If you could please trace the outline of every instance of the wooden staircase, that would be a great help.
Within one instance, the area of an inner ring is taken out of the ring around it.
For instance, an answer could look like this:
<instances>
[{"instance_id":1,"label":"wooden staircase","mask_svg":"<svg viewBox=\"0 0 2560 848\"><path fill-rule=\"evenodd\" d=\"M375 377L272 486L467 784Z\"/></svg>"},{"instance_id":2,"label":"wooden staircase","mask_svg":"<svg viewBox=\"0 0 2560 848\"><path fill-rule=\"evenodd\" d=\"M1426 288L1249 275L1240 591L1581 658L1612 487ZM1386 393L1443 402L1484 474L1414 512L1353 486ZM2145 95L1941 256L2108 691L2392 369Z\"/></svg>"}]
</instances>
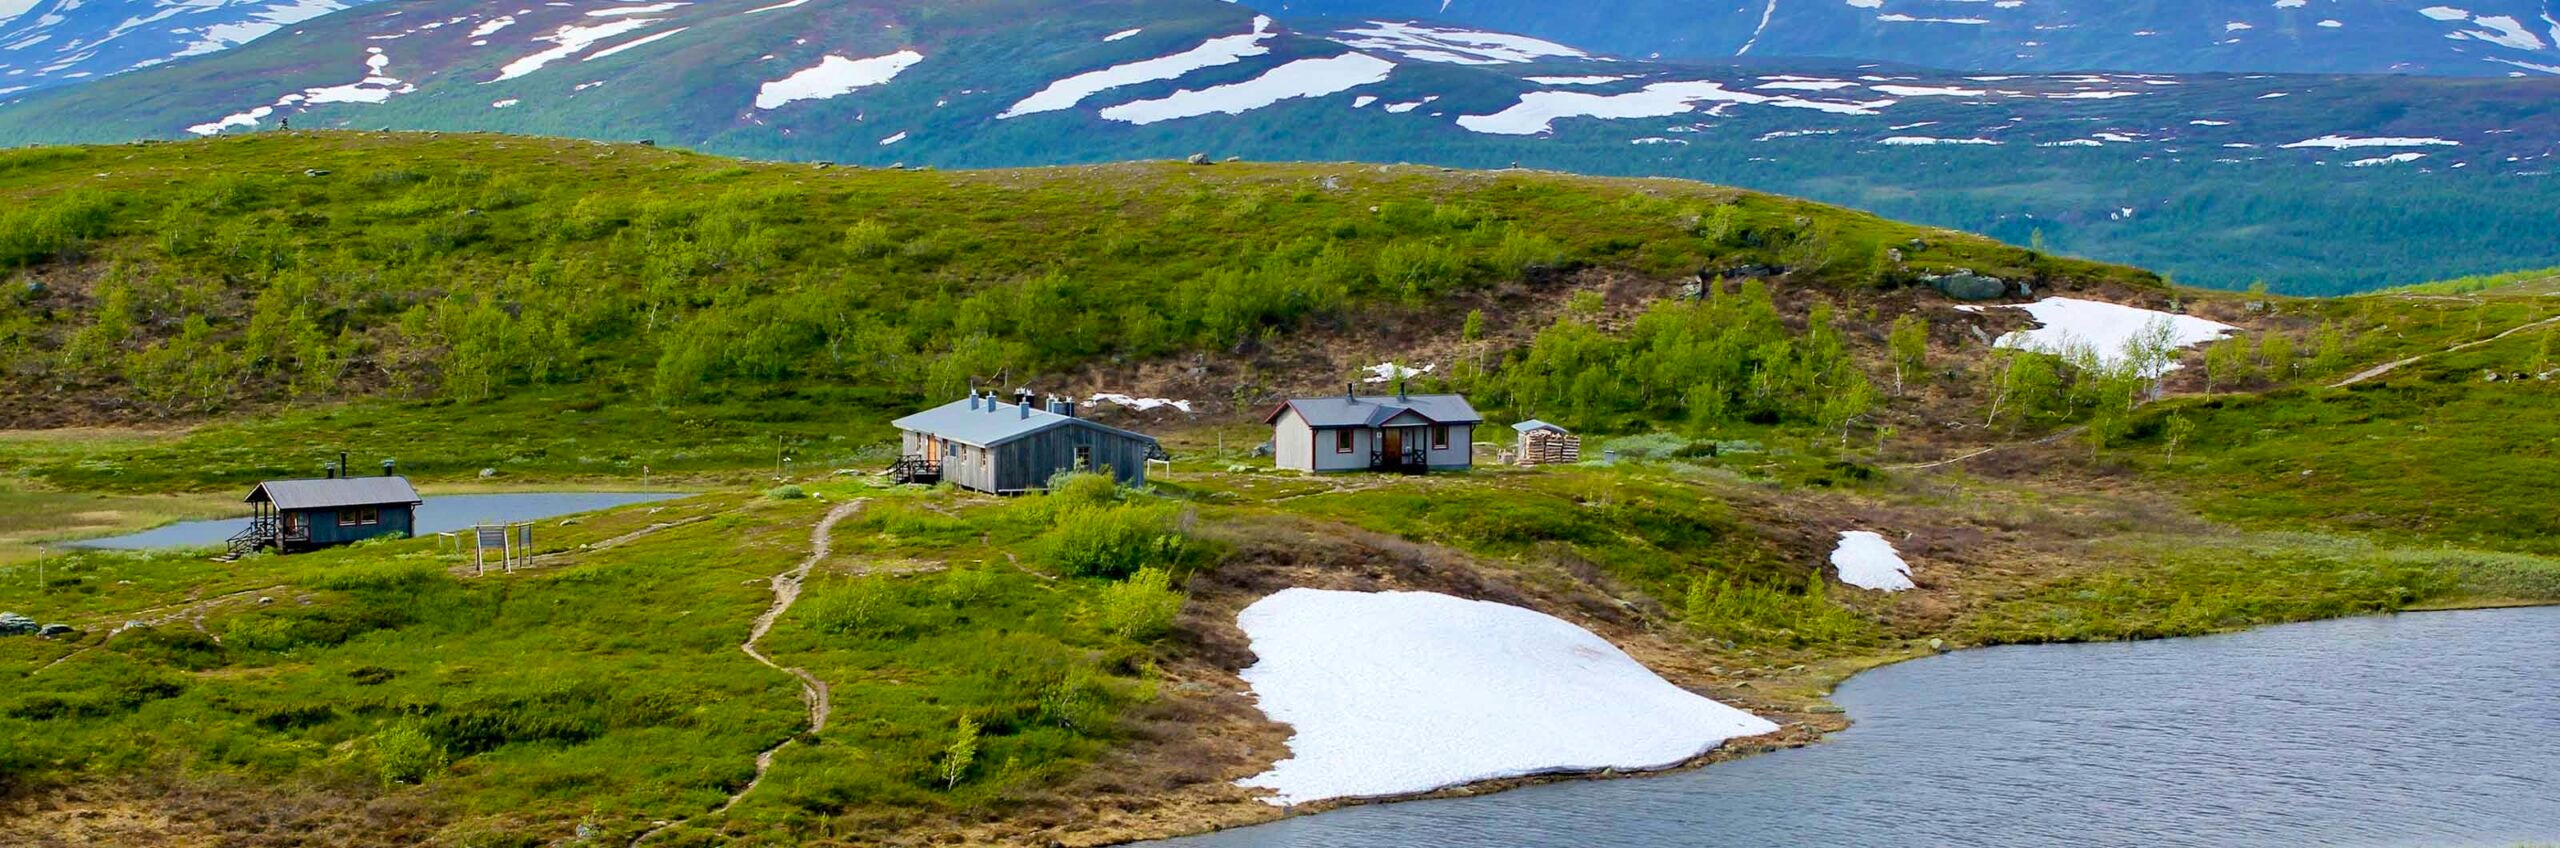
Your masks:
<instances>
[{"instance_id":1,"label":"wooden staircase","mask_svg":"<svg viewBox=\"0 0 2560 848\"><path fill-rule=\"evenodd\" d=\"M278 536L278 526L276 518L270 515L262 515L252 519L250 526L229 538L227 551L213 558L214 562L228 563L236 561L263 548L273 547Z\"/></svg>"}]
</instances>

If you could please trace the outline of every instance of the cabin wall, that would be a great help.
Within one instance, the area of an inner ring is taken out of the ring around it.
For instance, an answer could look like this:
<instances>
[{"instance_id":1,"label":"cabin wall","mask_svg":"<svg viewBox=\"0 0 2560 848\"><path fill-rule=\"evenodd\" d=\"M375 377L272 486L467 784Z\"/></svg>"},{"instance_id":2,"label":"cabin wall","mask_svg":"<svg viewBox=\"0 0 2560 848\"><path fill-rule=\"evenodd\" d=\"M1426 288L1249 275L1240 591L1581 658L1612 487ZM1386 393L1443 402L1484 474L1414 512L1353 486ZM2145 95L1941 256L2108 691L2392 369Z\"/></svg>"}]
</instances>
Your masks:
<instances>
[{"instance_id":1,"label":"cabin wall","mask_svg":"<svg viewBox=\"0 0 2560 848\"><path fill-rule=\"evenodd\" d=\"M1348 430L1353 436L1351 451L1347 453L1337 452L1337 433L1344 431L1333 429L1314 430L1313 461L1310 470L1318 472L1361 471L1370 468L1371 454L1379 444L1379 433L1374 430L1361 428Z\"/></svg>"},{"instance_id":2,"label":"cabin wall","mask_svg":"<svg viewBox=\"0 0 2560 848\"><path fill-rule=\"evenodd\" d=\"M1274 424L1272 448L1276 468L1314 471L1315 433L1295 409L1287 409Z\"/></svg>"},{"instance_id":3,"label":"cabin wall","mask_svg":"<svg viewBox=\"0 0 2560 848\"><path fill-rule=\"evenodd\" d=\"M1430 445L1431 437L1431 428L1424 428L1423 432L1428 452L1426 458L1428 466L1435 469L1464 469L1472 466L1472 425L1462 424L1448 425L1448 445L1445 449Z\"/></svg>"},{"instance_id":4,"label":"cabin wall","mask_svg":"<svg viewBox=\"0 0 2560 848\"><path fill-rule=\"evenodd\" d=\"M377 506L377 523L368 525L341 525L339 521L341 510L352 512L359 507L330 508L290 511L302 515L307 527L308 541L296 544L318 547L350 543L388 535L402 538L414 536L414 512L410 505Z\"/></svg>"},{"instance_id":5,"label":"cabin wall","mask_svg":"<svg viewBox=\"0 0 2560 848\"><path fill-rule=\"evenodd\" d=\"M954 485L975 490L991 492L996 491L997 478L993 454L988 449L953 441L942 459L943 480Z\"/></svg>"},{"instance_id":6,"label":"cabin wall","mask_svg":"<svg viewBox=\"0 0 2560 848\"><path fill-rule=\"evenodd\" d=\"M1107 474L1126 486L1143 485L1151 443L1073 422L1008 442L997 447L995 485L993 491L1012 492L1045 488L1055 474L1076 468L1076 448L1090 448L1090 471Z\"/></svg>"}]
</instances>

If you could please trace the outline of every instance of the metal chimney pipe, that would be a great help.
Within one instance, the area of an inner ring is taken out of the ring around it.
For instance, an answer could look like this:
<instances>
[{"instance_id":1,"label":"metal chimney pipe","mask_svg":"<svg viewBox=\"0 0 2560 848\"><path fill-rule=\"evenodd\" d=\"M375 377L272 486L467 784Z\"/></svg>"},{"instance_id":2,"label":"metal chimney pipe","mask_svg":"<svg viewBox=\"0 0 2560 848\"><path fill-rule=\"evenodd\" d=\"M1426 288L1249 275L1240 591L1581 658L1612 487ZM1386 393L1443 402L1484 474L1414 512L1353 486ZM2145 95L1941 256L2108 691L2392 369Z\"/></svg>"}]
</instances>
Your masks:
<instances>
[{"instance_id":1,"label":"metal chimney pipe","mask_svg":"<svg viewBox=\"0 0 2560 848\"><path fill-rule=\"evenodd\" d=\"M385 459L381 461L383 472L382 476L389 477L395 476L395 461L391 459Z\"/></svg>"},{"instance_id":2,"label":"metal chimney pipe","mask_svg":"<svg viewBox=\"0 0 2560 848\"><path fill-rule=\"evenodd\" d=\"M1346 400L1356 400L1356 383L1346 382Z\"/></svg>"},{"instance_id":3,"label":"metal chimney pipe","mask_svg":"<svg viewBox=\"0 0 2560 848\"><path fill-rule=\"evenodd\" d=\"M1401 402L1409 399L1407 392L1407 385L1405 380L1399 379L1397 383L1397 399Z\"/></svg>"}]
</instances>

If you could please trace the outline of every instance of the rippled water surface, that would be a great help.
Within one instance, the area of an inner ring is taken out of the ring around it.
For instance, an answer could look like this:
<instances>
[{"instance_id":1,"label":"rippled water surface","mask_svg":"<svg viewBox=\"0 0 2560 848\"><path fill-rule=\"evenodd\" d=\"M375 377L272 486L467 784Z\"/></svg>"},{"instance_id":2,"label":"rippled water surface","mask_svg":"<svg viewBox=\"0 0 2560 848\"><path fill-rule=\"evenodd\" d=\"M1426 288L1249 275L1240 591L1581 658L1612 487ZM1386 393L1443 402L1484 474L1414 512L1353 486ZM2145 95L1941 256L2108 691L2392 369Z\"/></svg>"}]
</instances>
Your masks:
<instances>
[{"instance_id":1,"label":"rippled water surface","mask_svg":"<svg viewBox=\"0 0 2560 848\"><path fill-rule=\"evenodd\" d=\"M1660 777L1547 785L1480 797L1359 807L1165 843L1186 848L1456 848L1460 846L2116 846L2507 846L2560 843L2560 608L2415 614L2284 626L2228 636L2142 643L1994 648L1929 658L1858 675L1836 694L1857 723L1825 744Z\"/></svg>"},{"instance_id":2,"label":"rippled water surface","mask_svg":"<svg viewBox=\"0 0 2560 848\"><path fill-rule=\"evenodd\" d=\"M683 495L663 493L616 493L572 492L424 496L416 514L416 533L422 535L461 529L483 522L528 521L631 504L669 499ZM176 523L124 536L85 540L71 544L86 547L133 549L219 545L248 525L249 518L240 518Z\"/></svg>"}]
</instances>

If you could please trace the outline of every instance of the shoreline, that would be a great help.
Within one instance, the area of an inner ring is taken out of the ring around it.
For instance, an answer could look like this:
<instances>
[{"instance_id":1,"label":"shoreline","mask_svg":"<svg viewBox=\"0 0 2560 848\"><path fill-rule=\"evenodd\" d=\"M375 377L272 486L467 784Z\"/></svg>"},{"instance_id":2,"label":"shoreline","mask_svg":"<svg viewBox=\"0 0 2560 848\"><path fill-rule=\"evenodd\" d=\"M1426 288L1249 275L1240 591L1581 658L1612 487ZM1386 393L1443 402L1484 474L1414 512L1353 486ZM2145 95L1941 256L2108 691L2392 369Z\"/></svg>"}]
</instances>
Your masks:
<instances>
[{"instance_id":1,"label":"shoreline","mask_svg":"<svg viewBox=\"0 0 2560 848\"><path fill-rule=\"evenodd\" d=\"M1205 828L1096 843L1101 846L1137 845L1246 828L1360 807L1486 796L1535 786L1575 782L1652 778L1693 771L1764 754L1825 744L1856 721L1828 698L1839 685L1860 674L1920 659L1990 648L2157 642L2230 636L2274 627L2389 616L2560 607L2560 602L2496 598L2469 600L2365 614L2264 622L2206 634L2123 640L1984 644L1915 653L1843 659L1872 659L1843 674L1820 678L1823 694L1813 709L1764 715L1764 719L1787 718L1777 733L1731 739L1683 762L1657 768L1637 769L1604 768L1555 771L1469 782L1418 792L1379 796L1328 799L1298 805L1272 806L1255 799L1247 802L1268 808L1273 814L1234 823L1213 824Z\"/></svg>"}]
</instances>

